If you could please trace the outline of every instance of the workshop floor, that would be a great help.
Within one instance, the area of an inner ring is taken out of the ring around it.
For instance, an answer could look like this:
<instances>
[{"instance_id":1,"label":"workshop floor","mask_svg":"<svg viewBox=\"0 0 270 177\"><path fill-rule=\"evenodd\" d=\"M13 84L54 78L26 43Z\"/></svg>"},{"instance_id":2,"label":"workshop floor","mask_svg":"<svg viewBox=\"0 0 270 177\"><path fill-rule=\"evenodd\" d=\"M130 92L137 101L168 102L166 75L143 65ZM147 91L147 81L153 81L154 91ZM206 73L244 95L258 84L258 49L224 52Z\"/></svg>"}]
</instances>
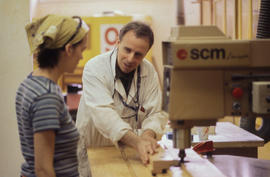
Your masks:
<instances>
[{"instance_id":1,"label":"workshop floor","mask_svg":"<svg viewBox=\"0 0 270 177\"><path fill-rule=\"evenodd\" d=\"M258 150L258 158L261 159L266 160L270 160L270 142L266 143L263 147L259 147ZM222 119L219 119L219 121L228 121L233 123L238 126L240 125L240 117L229 117L229 116ZM258 122L259 125L261 123L259 122ZM255 123L257 124L257 122Z\"/></svg>"}]
</instances>

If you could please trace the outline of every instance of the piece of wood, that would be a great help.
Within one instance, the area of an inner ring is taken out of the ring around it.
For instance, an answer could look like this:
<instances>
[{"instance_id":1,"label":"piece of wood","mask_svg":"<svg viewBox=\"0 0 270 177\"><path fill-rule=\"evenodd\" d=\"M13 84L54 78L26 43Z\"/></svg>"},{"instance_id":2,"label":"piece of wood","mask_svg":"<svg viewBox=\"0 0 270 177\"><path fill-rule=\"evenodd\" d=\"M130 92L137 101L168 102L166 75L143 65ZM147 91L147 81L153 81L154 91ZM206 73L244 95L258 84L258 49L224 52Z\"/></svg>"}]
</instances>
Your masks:
<instances>
[{"instance_id":1,"label":"piece of wood","mask_svg":"<svg viewBox=\"0 0 270 177\"><path fill-rule=\"evenodd\" d=\"M143 165L136 152L136 151L130 148L125 148L123 152L118 149L114 147L104 147L100 148L88 148L88 156L92 173L92 177L152 177L153 163L153 159L159 157L164 150L160 148L158 153L151 156L151 162L147 165ZM194 152L194 151L190 149L186 151L187 155L186 160L189 161L180 167L171 166L166 174L157 174L156 177L178 177L205 176L209 177L209 173L214 177L224 176L217 168L205 159L204 159ZM171 150L166 152L171 153Z\"/></svg>"}]
</instances>

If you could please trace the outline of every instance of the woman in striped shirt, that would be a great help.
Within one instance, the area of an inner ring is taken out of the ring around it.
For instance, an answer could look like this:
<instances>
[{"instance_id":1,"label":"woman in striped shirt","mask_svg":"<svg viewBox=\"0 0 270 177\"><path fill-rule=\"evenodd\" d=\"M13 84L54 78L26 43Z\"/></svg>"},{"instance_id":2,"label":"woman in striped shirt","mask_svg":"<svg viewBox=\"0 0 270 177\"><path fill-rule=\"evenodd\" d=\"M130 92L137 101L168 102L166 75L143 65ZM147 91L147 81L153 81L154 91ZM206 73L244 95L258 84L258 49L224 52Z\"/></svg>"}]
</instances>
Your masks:
<instances>
[{"instance_id":1,"label":"woman in striped shirt","mask_svg":"<svg viewBox=\"0 0 270 177\"><path fill-rule=\"evenodd\" d=\"M26 31L31 52L35 54L38 64L38 68L28 75L28 76L20 85L17 91L16 98L16 112L22 152L25 161L21 167L21 176L26 177L75 177L79 176L78 171L78 164L76 152L79 135L65 104L60 87L56 84L58 80L64 72L73 72L82 56L82 53L86 47L87 41L87 34L89 30L88 26L78 17L67 17L55 15L48 15L44 17L36 20L26 26Z\"/></svg>"}]
</instances>

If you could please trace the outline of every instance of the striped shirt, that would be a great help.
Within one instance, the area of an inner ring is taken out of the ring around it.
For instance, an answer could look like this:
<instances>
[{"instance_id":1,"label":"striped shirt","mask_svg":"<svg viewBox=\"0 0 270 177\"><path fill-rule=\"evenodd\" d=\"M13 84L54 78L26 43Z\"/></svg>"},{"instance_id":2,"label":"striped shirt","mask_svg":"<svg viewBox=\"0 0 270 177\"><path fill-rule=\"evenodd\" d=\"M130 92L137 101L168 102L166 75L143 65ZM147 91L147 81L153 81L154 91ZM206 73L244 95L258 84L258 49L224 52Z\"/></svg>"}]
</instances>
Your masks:
<instances>
[{"instance_id":1,"label":"striped shirt","mask_svg":"<svg viewBox=\"0 0 270 177\"><path fill-rule=\"evenodd\" d=\"M59 86L52 81L42 76L33 76L30 74L20 85L17 91L16 98L16 111L21 147L22 153L25 160L21 167L21 175L29 177L36 177L34 169L34 144L33 139L34 133L47 130L55 130L55 141L54 164L54 169L57 177L75 177L79 176L78 171L77 153L76 152L79 135L74 123L67 109Z\"/></svg>"}]
</instances>

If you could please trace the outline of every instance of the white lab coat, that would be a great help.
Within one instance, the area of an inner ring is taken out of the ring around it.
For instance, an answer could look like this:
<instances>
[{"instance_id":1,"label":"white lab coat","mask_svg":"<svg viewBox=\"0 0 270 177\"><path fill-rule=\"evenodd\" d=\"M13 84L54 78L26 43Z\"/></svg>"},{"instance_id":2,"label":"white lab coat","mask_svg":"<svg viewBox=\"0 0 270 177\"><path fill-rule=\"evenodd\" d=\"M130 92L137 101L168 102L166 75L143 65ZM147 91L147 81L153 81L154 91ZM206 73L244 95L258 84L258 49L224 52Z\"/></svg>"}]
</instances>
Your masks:
<instances>
[{"instance_id":1,"label":"white lab coat","mask_svg":"<svg viewBox=\"0 0 270 177\"><path fill-rule=\"evenodd\" d=\"M135 111L124 106L119 97L119 94L128 105L134 106L135 104L132 99L136 98L137 82L137 70L136 70L130 89L128 97L120 79L115 78L116 73L115 68L117 53L117 49L95 57L87 62L84 68L82 82L83 80L83 90L77 114L76 125L80 133L81 139L78 149L84 144L88 147L109 146L114 144L114 145L118 146L118 142L129 129L135 132L135 133L142 132L147 129L150 129L154 131L158 137L162 136L164 128L167 122L167 114L161 110L161 99L162 95L156 71L150 62L144 59L140 65L141 69L140 73L141 77L141 81L139 95L139 102L140 108L138 114L138 121L135 120L135 116L127 119L122 119L122 117L128 117L134 115Z\"/></svg>"}]
</instances>

